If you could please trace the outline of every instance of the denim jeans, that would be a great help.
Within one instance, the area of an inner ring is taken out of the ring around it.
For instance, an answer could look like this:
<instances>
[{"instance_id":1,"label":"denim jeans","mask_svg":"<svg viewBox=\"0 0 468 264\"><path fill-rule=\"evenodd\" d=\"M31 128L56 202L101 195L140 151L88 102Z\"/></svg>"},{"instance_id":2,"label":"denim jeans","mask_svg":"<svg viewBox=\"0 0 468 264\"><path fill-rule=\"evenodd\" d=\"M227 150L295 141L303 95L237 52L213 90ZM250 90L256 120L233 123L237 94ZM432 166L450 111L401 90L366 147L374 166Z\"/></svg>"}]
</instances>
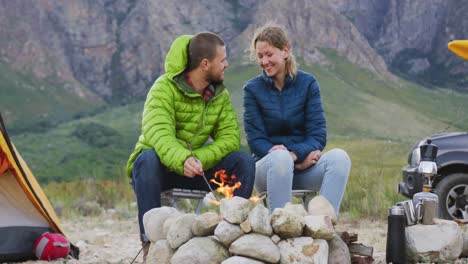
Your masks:
<instances>
[{"instance_id":1,"label":"denim jeans","mask_svg":"<svg viewBox=\"0 0 468 264\"><path fill-rule=\"evenodd\" d=\"M351 163L350 159L346 152L340 149L332 149L321 156L318 162L314 165L304 170L300 171L294 169L294 163L288 151L282 150L277 150L272 152L265 156L256 163L255 189L259 192L267 191L271 213L276 208L284 207L287 202L291 201L292 190L303 189L315 191L319 191L333 206L337 215L338 215L341 203L350 171Z\"/></svg>"},{"instance_id":2,"label":"denim jeans","mask_svg":"<svg viewBox=\"0 0 468 264\"><path fill-rule=\"evenodd\" d=\"M176 188L201 190L210 191L202 176L196 176L192 178L186 177L175 173L171 171L162 164L158 155L154 150L146 150L139 155L135 161L132 172L132 185L137 198L139 227L142 241L147 241L142 220L144 213L153 208L161 207L161 192L169 189ZM222 169L226 170L226 174L231 176L233 173L242 184L234 193L234 195L249 198L252 192L255 172L255 163L254 159L244 152L232 152L225 157L214 167L205 171L205 175L209 181L213 177L215 172ZM212 189L219 187L210 182Z\"/></svg>"}]
</instances>

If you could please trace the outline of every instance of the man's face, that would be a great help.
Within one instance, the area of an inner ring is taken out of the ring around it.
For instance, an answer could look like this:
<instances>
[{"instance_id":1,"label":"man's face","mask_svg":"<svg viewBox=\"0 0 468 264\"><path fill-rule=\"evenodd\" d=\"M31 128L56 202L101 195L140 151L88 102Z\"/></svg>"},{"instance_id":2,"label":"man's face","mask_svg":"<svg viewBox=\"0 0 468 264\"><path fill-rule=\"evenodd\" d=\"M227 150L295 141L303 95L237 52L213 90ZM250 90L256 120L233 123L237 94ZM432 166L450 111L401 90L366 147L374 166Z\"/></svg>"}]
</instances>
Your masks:
<instances>
[{"instance_id":1,"label":"man's face","mask_svg":"<svg viewBox=\"0 0 468 264\"><path fill-rule=\"evenodd\" d=\"M207 81L211 83L222 83L224 79L224 72L228 65L225 46L217 46L216 51L216 55L208 64Z\"/></svg>"}]
</instances>

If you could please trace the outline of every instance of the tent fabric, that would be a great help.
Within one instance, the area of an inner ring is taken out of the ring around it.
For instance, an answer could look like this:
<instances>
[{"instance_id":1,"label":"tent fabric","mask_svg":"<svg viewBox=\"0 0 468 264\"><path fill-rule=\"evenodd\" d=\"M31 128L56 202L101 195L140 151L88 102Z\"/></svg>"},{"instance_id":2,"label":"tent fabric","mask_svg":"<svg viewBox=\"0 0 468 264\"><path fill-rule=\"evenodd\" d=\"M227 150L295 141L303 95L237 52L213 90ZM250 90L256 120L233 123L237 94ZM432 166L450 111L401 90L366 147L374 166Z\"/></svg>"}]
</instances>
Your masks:
<instances>
[{"instance_id":1,"label":"tent fabric","mask_svg":"<svg viewBox=\"0 0 468 264\"><path fill-rule=\"evenodd\" d=\"M32 226L49 227L49 225L29 200L23 193L21 188L18 182L10 171L6 171L0 178L0 206L3 217L0 217L0 227L17 226Z\"/></svg>"},{"instance_id":2,"label":"tent fabric","mask_svg":"<svg viewBox=\"0 0 468 264\"><path fill-rule=\"evenodd\" d=\"M35 241L44 231L64 234L63 230L53 208L36 179L23 159L10 140L6 131L1 114L0 116L0 212L0 238L2 238L0 242L0 261L14 261L31 259L35 259L32 248ZM79 250L76 246L72 245L70 253L73 257L78 258Z\"/></svg>"}]
</instances>

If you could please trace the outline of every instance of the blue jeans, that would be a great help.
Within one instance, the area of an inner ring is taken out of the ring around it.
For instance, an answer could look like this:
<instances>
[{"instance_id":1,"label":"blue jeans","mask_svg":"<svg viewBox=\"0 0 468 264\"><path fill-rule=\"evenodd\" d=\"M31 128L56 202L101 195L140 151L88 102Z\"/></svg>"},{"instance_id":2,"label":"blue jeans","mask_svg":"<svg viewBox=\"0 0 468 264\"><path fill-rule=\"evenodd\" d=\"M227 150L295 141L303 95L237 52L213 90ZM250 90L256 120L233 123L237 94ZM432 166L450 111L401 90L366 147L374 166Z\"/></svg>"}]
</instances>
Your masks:
<instances>
[{"instance_id":1,"label":"blue jeans","mask_svg":"<svg viewBox=\"0 0 468 264\"><path fill-rule=\"evenodd\" d=\"M350 170L351 164L350 158L346 152L340 149L332 149L324 154L315 165L301 171L294 169L294 163L288 151L282 150L276 150L259 160L256 164L255 189L259 192L267 191L271 213L276 208L284 207L287 202L291 201L292 190L301 189L319 191L333 206L337 215L341 204Z\"/></svg>"},{"instance_id":2,"label":"blue jeans","mask_svg":"<svg viewBox=\"0 0 468 264\"><path fill-rule=\"evenodd\" d=\"M135 161L132 172L132 185L137 198L139 227L142 241L147 241L145 234L143 223L143 214L153 208L161 207L161 200L160 196L161 192L169 189L176 188L201 190L210 191L202 177L196 176L192 178L183 176L171 171L162 164L158 155L154 150L146 150L139 155ZM233 173L242 184L234 193L234 195L249 198L252 192L255 172L255 163L254 159L244 152L232 152L225 157L214 167L205 171L205 176L209 180L214 177L214 173L221 169L226 170L226 174L231 176ZM212 189L219 187L210 182Z\"/></svg>"}]
</instances>

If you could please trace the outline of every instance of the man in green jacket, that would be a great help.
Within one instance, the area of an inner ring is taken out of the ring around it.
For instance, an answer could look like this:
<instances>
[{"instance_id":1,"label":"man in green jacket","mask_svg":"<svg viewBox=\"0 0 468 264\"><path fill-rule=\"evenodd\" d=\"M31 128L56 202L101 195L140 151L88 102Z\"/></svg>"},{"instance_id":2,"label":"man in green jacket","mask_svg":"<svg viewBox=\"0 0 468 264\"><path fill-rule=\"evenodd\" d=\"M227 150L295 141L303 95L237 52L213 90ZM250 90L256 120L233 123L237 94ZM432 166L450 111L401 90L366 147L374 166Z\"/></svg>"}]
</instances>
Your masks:
<instances>
[{"instance_id":1,"label":"man in green jacket","mask_svg":"<svg viewBox=\"0 0 468 264\"><path fill-rule=\"evenodd\" d=\"M239 151L240 143L240 132L236 115L227 90L223 84L224 72L228 65L226 58L226 50L223 40L214 33L205 32L194 35L182 35L174 41L166 57L165 64L165 73L157 79L148 93L143 112L141 134L127 165L127 173L132 179L132 184L137 197L139 226L142 241L147 241L142 222L143 214L152 208L161 207L160 192L173 188L184 188L210 191L201 175L204 174L208 179L213 178L216 171L223 169L228 176L234 174L242 185L233 194L246 198L250 197L253 187L255 171L255 163L252 157L246 153ZM213 188L218 187L211 183Z\"/></svg>"}]
</instances>

